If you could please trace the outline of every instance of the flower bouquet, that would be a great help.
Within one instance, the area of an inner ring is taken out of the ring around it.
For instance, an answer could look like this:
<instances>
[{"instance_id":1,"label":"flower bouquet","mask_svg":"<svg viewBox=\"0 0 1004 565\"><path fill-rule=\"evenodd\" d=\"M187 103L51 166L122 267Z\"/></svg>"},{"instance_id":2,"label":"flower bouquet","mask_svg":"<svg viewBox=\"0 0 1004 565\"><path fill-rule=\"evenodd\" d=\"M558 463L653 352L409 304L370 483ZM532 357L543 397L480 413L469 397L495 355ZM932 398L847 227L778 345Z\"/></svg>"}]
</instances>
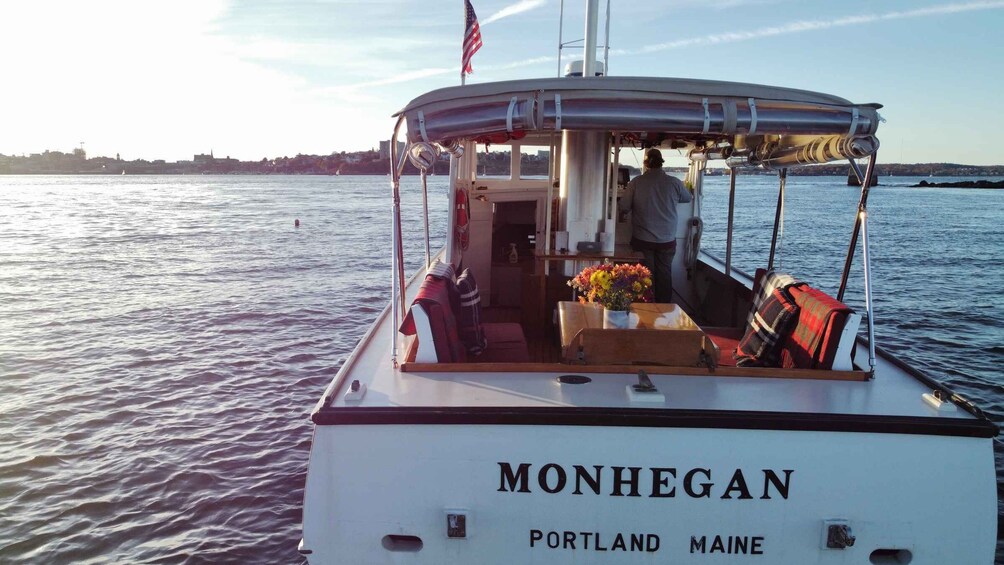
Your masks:
<instances>
[{"instance_id":1,"label":"flower bouquet","mask_svg":"<svg viewBox=\"0 0 1004 565\"><path fill-rule=\"evenodd\" d=\"M632 302L653 302L652 278L650 270L641 264L602 264L600 265L587 267L569 281L568 285L578 292L580 302L595 302L601 304L608 310L627 312Z\"/></svg>"}]
</instances>

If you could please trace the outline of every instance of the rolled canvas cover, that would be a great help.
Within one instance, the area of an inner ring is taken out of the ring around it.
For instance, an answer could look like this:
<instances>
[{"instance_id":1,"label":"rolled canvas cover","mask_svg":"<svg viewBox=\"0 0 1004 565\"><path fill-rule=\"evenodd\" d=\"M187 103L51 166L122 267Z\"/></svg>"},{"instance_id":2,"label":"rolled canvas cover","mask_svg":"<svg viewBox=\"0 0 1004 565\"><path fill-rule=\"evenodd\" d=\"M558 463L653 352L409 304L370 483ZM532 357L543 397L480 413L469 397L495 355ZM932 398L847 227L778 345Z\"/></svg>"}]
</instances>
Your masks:
<instances>
[{"instance_id":1,"label":"rolled canvas cover","mask_svg":"<svg viewBox=\"0 0 1004 565\"><path fill-rule=\"evenodd\" d=\"M878 128L877 104L855 105L842 98L820 93L751 84L666 78L616 77L590 78L540 79L500 82L440 89L416 98L399 113L406 116L409 140L441 142L457 139L475 139L498 135L518 138L527 133L569 130L661 132L686 136L792 136L857 138L871 136ZM868 145L847 142L842 149L867 150ZM842 154L849 151L817 152L812 156Z\"/></svg>"}]
</instances>

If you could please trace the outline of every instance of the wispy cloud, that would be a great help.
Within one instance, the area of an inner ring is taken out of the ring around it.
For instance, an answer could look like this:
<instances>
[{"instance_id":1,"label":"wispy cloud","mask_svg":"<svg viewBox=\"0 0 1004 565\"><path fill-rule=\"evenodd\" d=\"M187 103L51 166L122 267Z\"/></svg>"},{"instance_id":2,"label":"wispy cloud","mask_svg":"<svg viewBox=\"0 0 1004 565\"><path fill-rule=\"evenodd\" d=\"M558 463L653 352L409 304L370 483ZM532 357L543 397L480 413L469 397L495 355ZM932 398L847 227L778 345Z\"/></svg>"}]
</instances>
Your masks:
<instances>
[{"instance_id":1,"label":"wispy cloud","mask_svg":"<svg viewBox=\"0 0 1004 565\"><path fill-rule=\"evenodd\" d=\"M755 6L775 4L786 0L719 0L714 3L714 10L719 11L726 10L746 6Z\"/></svg>"},{"instance_id":2,"label":"wispy cloud","mask_svg":"<svg viewBox=\"0 0 1004 565\"><path fill-rule=\"evenodd\" d=\"M334 93L357 90L367 88L403 83L435 76L451 73L459 73L458 68L426 68L403 73L396 74L380 79L364 82L346 85L341 85L324 89L324 91Z\"/></svg>"},{"instance_id":3,"label":"wispy cloud","mask_svg":"<svg viewBox=\"0 0 1004 565\"><path fill-rule=\"evenodd\" d=\"M896 11L879 14L869 14L849 16L827 20L804 20L747 31L719 33L646 46L638 49L614 49L610 53L621 55L644 54L689 47L732 43L764 38L833 28L898 20L1004 8L1004 0L982 0L972 2L937 5L906 11ZM457 72L452 68L425 68L372 81L336 87L331 90L344 92L364 88L409 82L429 77ZM481 71L495 72L553 63L558 59L553 56L542 56L496 65L482 66ZM545 4L546 0L523 0L500 10L484 22L493 21L533 9ZM740 4L766 2L774 2L778 0L725 0Z\"/></svg>"},{"instance_id":4,"label":"wispy cloud","mask_svg":"<svg viewBox=\"0 0 1004 565\"><path fill-rule=\"evenodd\" d=\"M486 25L502 19L508 17L529 11L543 6L547 3L546 0L520 0L520 1L505 7L481 22L481 25Z\"/></svg>"},{"instance_id":5,"label":"wispy cloud","mask_svg":"<svg viewBox=\"0 0 1004 565\"><path fill-rule=\"evenodd\" d=\"M937 5L906 11L895 11L882 14L866 14L827 20L807 20L792 22L784 25L761 28L756 30L705 35L700 37L682 39L669 42L651 45L635 50L615 50L620 54L642 54L696 46L732 43L776 36L855 25L860 25L888 21L943 15L949 15L959 13L1004 8L1004 0L988 0L974 2Z\"/></svg>"},{"instance_id":6,"label":"wispy cloud","mask_svg":"<svg viewBox=\"0 0 1004 565\"><path fill-rule=\"evenodd\" d=\"M508 63L499 65L489 65L484 67L484 70L489 71L494 71L507 70L547 63L553 63L557 61L557 57L553 56L542 56Z\"/></svg>"}]
</instances>

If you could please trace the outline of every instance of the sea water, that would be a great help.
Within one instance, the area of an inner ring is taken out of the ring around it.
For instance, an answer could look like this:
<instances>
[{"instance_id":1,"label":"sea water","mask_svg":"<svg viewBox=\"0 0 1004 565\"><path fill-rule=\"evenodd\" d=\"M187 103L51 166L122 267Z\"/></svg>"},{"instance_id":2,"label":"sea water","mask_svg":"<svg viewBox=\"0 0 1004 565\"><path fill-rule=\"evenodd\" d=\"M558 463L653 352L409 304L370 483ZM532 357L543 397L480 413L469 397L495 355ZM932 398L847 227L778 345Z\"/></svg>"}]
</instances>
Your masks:
<instances>
[{"instance_id":1,"label":"sea water","mask_svg":"<svg viewBox=\"0 0 1004 565\"><path fill-rule=\"evenodd\" d=\"M307 415L353 347L390 297L391 203L389 177L78 176L4 176L0 186L0 563L139 563L298 562L302 496L312 427ZM998 424L1004 423L1004 229L1004 191L908 188L914 179L883 177L868 201L877 342L980 405ZM860 192L840 177L793 177L788 179L776 265L835 295ZM734 265L748 273L767 262L778 191L775 176L744 176L737 181ZM709 177L705 185L703 247L724 259L728 178ZM420 183L410 176L402 181L409 271L423 260ZM429 191L434 251L443 244L447 191L444 177L431 177ZM861 256L856 254L846 301L859 309L863 304ZM998 475L1004 463L998 448Z\"/></svg>"}]
</instances>

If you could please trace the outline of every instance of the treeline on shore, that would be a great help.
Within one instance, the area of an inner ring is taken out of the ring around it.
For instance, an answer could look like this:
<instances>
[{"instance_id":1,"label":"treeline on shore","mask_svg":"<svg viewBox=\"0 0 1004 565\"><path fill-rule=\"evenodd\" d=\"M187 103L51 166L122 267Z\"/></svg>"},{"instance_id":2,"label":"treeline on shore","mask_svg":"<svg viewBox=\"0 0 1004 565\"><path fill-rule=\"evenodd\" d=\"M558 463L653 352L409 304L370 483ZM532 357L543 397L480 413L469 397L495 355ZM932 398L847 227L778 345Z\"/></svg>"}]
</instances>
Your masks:
<instances>
[{"instance_id":1,"label":"treeline on shore","mask_svg":"<svg viewBox=\"0 0 1004 565\"><path fill-rule=\"evenodd\" d=\"M211 155L197 155L190 161L167 162L162 160L149 161L142 159L128 161L117 158L102 157L88 158L81 148L69 153L52 151L26 156L8 156L0 154L0 174L293 174L316 175L387 175L390 171L390 159L376 151L339 152L328 155L298 155L294 157L264 158L259 161L242 161L228 157L216 158ZM1004 165L992 166L977 166L946 163L906 164L876 164L878 177L891 176L927 177L932 176L974 176L997 177L1004 176ZM492 151L478 155L478 173L482 176L508 176L511 164L509 152ZM546 154L520 154L520 168L524 175L548 175L549 160ZM806 176L815 175L824 176L847 175L850 167L845 163L792 168L789 174ZM444 155L433 164L430 174L445 175L449 172L449 158ZM405 162L404 174L415 174L419 172L410 162ZM708 174L728 174L726 169L708 168ZM743 174L777 174L771 171L749 170ZM676 171L685 169L671 168Z\"/></svg>"}]
</instances>

